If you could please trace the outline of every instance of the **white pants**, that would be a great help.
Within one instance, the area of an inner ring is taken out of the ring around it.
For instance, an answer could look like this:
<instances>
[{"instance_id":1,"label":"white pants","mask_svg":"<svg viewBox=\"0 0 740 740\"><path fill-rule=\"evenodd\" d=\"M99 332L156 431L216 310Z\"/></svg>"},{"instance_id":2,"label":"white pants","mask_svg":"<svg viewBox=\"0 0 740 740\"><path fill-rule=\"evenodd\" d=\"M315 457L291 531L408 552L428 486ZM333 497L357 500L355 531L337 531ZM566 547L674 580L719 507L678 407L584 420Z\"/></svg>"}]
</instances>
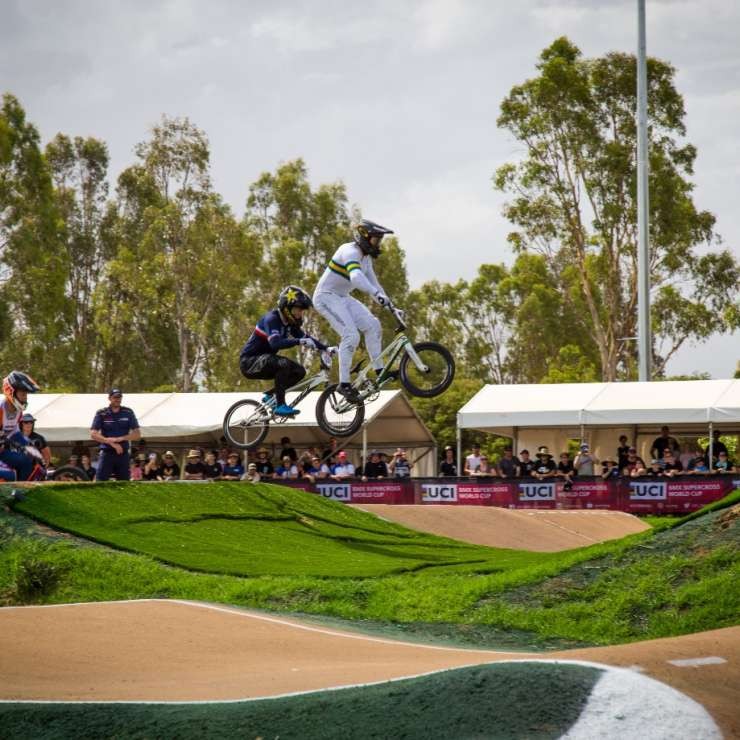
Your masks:
<instances>
[{"instance_id":1,"label":"white pants","mask_svg":"<svg viewBox=\"0 0 740 740\"><path fill-rule=\"evenodd\" d=\"M342 383L350 382L350 372L353 355L359 344L360 338L359 332L363 333L367 350L375 369L382 369L382 363L377 360L382 348L382 330L380 322L363 303L350 296L343 296L333 293L321 292L314 295L313 300L315 308L341 337L339 348L339 378Z\"/></svg>"}]
</instances>

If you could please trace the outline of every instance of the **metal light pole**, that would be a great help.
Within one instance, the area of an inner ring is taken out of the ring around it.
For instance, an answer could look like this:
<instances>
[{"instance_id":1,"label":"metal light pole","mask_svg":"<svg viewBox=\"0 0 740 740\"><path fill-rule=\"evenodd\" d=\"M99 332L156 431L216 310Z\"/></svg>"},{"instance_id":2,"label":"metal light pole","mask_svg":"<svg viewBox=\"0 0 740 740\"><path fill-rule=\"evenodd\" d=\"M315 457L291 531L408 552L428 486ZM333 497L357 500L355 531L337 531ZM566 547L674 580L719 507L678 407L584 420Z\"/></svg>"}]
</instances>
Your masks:
<instances>
[{"instance_id":1,"label":"metal light pole","mask_svg":"<svg viewBox=\"0 0 740 740\"><path fill-rule=\"evenodd\" d=\"M651 358L652 348L650 318L649 235L648 150L647 111L647 78L645 0L638 0L638 47L637 70L637 194L638 228L638 353L639 381L643 382L651 380Z\"/></svg>"}]
</instances>

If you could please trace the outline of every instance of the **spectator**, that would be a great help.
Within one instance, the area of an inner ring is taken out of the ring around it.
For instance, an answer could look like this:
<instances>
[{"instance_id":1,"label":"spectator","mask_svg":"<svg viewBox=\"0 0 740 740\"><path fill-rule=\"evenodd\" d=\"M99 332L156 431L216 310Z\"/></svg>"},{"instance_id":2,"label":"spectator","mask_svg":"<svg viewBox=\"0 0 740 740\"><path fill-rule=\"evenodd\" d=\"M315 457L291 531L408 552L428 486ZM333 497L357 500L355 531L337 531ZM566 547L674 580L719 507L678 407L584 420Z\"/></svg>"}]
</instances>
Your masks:
<instances>
[{"instance_id":1,"label":"spectator","mask_svg":"<svg viewBox=\"0 0 740 740\"><path fill-rule=\"evenodd\" d=\"M274 467L269 458L269 453L267 449L262 447L257 450L257 456L256 463L258 472L263 479L272 477L274 473Z\"/></svg>"},{"instance_id":2,"label":"spectator","mask_svg":"<svg viewBox=\"0 0 740 740\"><path fill-rule=\"evenodd\" d=\"M619 445L617 449L617 455L618 465L620 472L624 468L627 463L627 456L629 449L631 445L628 444L628 439L627 435L620 435L619 440Z\"/></svg>"},{"instance_id":3,"label":"spectator","mask_svg":"<svg viewBox=\"0 0 740 740\"><path fill-rule=\"evenodd\" d=\"M520 462L518 458L513 455L513 448L510 446L506 446L503 451L503 455L499 461L498 466L498 473L503 478L515 478L519 476L520 472Z\"/></svg>"},{"instance_id":4,"label":"spectator","mask_svg":"<svg viewBox=\"0 0 740 740\"><path fill-rule=\"evenodd\" d=\"M532 475L536 478L540 480L557 476L557 466L552 457L547 446L541 446L538 448L537 459Z\"/></svg>"},{"instance_id":5,"label":"spectator","mask_svg":"<svg viewBox=\"0 0 740 740\"><path fill-rule=\"evenodd\" d=\"M162 472L162 480L168 481L180 479L180 465L176 462L174 453L171 451L166 451L163 457Z\"/></svg>"},{"instance_id":6,"label":"spectator","mask_svg":"<svg viewBox=\"0 0 740 740\"><path fill-rule=\"evenodd\" d=\"M661 426L661 435L654 440L651 449L651 454L654 459L662 460L667 449L671 449L677 456L679 452L679 446L677 440L673 437L669 435L669 426Z\"/></svg>"},{"instance_id":7,"label":"spectator","mask_svg":"<svg viewBox=\"0 0 740 740\"><path fill-rule=\"evenodd\" d=\"M720 432L716 428L713 432L712 446L712 453L715 461L719 458L720 451L729 454L726 446L720 439ZM710 447L708 444L704 451L705 458L709 463L709 455Z\"/></svg>"},{"instance_id":8,"label":"spectator","mask_svg":"<svg viewBox=\"0 0 740 740\"><path fill-rule=\"evenodd\" d=\"M646 470L643 468L639 473L639 475L650 477L664 477L664 472L660 460L656 459L652 459L650 467ZM635 475L629 474L633 477L637 477ZM627 467L624 469L627 470Z\"/></svg>"},{"instance_id":9,"label":"spectator","mask_svg":"<svg viewBox=\"0 0 740 740\"><path fill-rule=\"evenodd\" d=\"M329 465L325 462L322 461L320 457L317 455L312 458L311 465L311 471L310 475L313 475L315 479L324 479L330 476L331 472Z\"/></svg>"},{"instance_id":10,"label":"spectator","mask_svg":"<svg viewBox=\"0 0 740 740\"><path fill-rule=\"evenodd\" d=\"M637 451L635 447L631 447L628 449L627 462L621 473L625 476L633 477L643 475L646 468L644 461L637 455Z\"/></svg>"},{"instance_id":11,"label":"spectator","mask_svg":"<svg viewBox=\"0 0 740 740\"><path fill-rule=\"evenodd\" d=\"M474 475L480 465L480 444L476 442L472 446L472 453L466 457L465 461L464 472L463 470L464 475Z\"/></svg>"},{"instance_id":12,"label":"spectator","mask_svg":"<svg viewBox=\"0 0 740 740\"><path fill-rule=\"evenodd\" d=\"M579 451L573 462L574 468L578 476L591 476L595 475L595 467L598 463L598 460L590 453L590 449L588 443L582 443L580 446Z\"/></svg>"},{"instance_id":13,"label":"spectator","mask_svg":"<svg viewBox=\"0 0 740 740\"><path fill-rule=\"evenodd\" d=\"M274 479L281 479L285 480L289 479L293 480L297 479L299 474L297 465L289 455L285 454L282 458L281 463L275 470L274 475Z\"/></svg>"},{"instance_id":14,"label":"spectator","mask_svg":"<svg viewBox=\"0 0 740 740\"><path fill-rule=\"evenodd\" d=\"M560 454L560 459L557 468L557 476L564 478L564 490L572 490L572 478L577 475L572 461L568 452L567 451Z\"/></svg>"},{"instance_id":15,"label":"spectator","mask_svg":"<svg viewBox=\"0 0 740 740\"><path fill-rule=\"evenodd\" d=\"M661 462L664 472L667 477L673 477L680 474L683 470L683 466L674 454L673 450L669 448L665 449L663 458Z\"/></svg>"},{"instance_id":16,"label":"spectator","mask_svg":"<svg viewBox=\"0 0 740 740\"><path fill-rule=\"evenodd\" d=\"M681 445L681 453L678 458L683 467L684 471L688 471L693 468L695 459L697 455L696 446L693 444L685 443Z\"/></svg>"},{"instance_id":17,"label":"spectator","mask_svg":"<svg viewBox=\"0 0 740 740\"><path fill-rule=\"evenodd\" d=\"M486 454L481 454L480 459L480 464L478 468L473 475L481 477L495 477L497 474L495 467L491 465Z\"/></svg>"},{"instance_id":18,"label":"spectator","mask_svg":"<svg viewBox=\"0 0 740 740\"><path fill-rule=\"evenodd\" d=\"M100 481L108 481L112 475L118 480L130 480L129 442L140 440L141 435L138 422L132 409L121 405L123 391L113 387L108 394L109 405L98 410L93 420L90 431L91 438L100 444L100 456L96 479Z\"/></svg>"},{"instance_id":19,"label":"spectator","mask_svg":"<svg viewBox=\"0 0 740 740\"><path fill-rule=\"evenodd\" d=\"M337 456L337 462L332 469L331 478L338 481L353 477L355 474L355 469L352 463L348 460L346 451L340 451Z\"/></svg>"},{"instance_id":20,"label":"spectator","mask_svg":"<svg viewBox=\"0 0 740 740\"><path fill-rule=\"evenodd\" d=\"M250 482L255 483L260 482L261 478L260 474L257 470L257 464L253 462L247 464L247 471L242 475L241 480Z\"/></svg>"},{"instance_id":21,"label":"spectator","mask_svg":"<svg viewBox=\"0 0 740 740\"><path fill-rule=\"evenodd\" d=\"M536 467L536 462L530 459L529 452L527 449L522 449L519 455L519 465L520 475L523 477L532 477L534 471Z\"/></svg>"},{"instance_id":22,"label":"spectator","mask_svg":"<svg viewBox=\"0 0 740 740\"><path fill-rule=\"evenodd\" d=\"M444 456L440 466L440 470L439 475L446 477L455 477L458 475L453 446L447 445L444 450Z\"/></svg>"},{"instance_id":23,"label":"spectator","mask_svg":"<svg viewBox=\"0 0 740 740\"><path fill-rule=\"evenodd\" d=\"M312 465L312 461L315 456L318 456L318 452L315 447L309 447L298 457L298 463L303 465L304 469L309 469Z\"/></svg>"},{"instance_id":24,"label":"spectator","mask_svg":"<svg viewBox=\"0 0 740 740\"><path fill-rule=\"evenodd\" d=\"M320 458L318 456L311 458L302 468L302 479L309 480L312 484L316 481L321 465Z\"/></svg>"},{"instance_id":25,"label":"spectator","mask_svg":"<svg viewBox=\"0 0 740 740\"><path fill-rule=\"evenodd\" d=\"M401 448L397 448L392 461L388 467L391 475L396 478L410 478L413 463L407 459L405 449Z\"/></svg>"},{"instance_id":26,"label":"spectator","mask_svg":"<svg viewBox=\"0 0 740 740\"><path fill-rule=\"evenodd\" d=\"M297 453L295 449L291 444L291 439L287 436L283 436L281 440L282 449L280 455L281 461L286 455L290 458L292 462L296 462L298 458Z\"/></svg>"},{"instance_id":27,"label":"spectator","mask_svg":"<svg viewBox=\"0 0 740 740\"><path fill-rule=\"evenodd\" d=\"M322 460L327 462L338 454L341 449L338 445L337 441L335 437L330 437L328 447L322 452L321 456Z\"/></svg>"},{"instance_id":28,"label":"spectator","mask_svg":"<svg viewBox=\"0 0 740 740\"><path fill-rule=\"evenodd\" d=\"M130 480L138 481L143 480L143 470L146 463L146 455L142 453L138 453L135 459L131 461L131 471Z\"/></svg>"},{"instance_id":29,"label":"spectator","mask_svg":"<svg viewBox=\"0 0 740 740\"><path fill-rule=\"evenodd\" d=\"M20 431L41 454L43 459L44 465L48 467L51 457L51 452L46 440L43 436L35 431L35 424L36 420L31 413L24 413L21 418L20 425Z\"/></svg>"},{"instance_id":30,"label":"spectator","mask_svg":"<svg viewBox=\"0 0 740 740\"><path fill-rule=\"evenodd\" d=\"M606 458L602 463L602 470L601 477L606 480L619 477L620 471L617 461L612 458Z\"/></svg>"},{"instance_id":31,"label":"spectator","mask_svg":"<svg viewBox=\"0 0 740 740\"><path fill-rule=\"evenodd\" d=\"M369 455L369 459L365 466L364 466L362 479L366 481L370 478L377 479L388 478L389 472L387 464L380 459L380 452L377 450L372 450Z\"/></svg>"},{"instance_id":32,"label":"spectator","mask_svg":"<svg viewBox=\"0 0 740 740\"><path fill-rule=\"evenodd\" d=\"M719 452L714 467L714 472L722 474L737 472L734 462L730 459L726 450Z\"/></svg>"},{"instance_id":33,"label":"spectator","mask_svg":"<svg viewBox=\"0 0 740 740\"><path fill-rule=\"evenodd\" d=\"M240 461L240 455L236 452L230 452L227 457L227 464L223 467L222 478L224 480L239 480L244 473L244 468Z\"/></svg>"},{"instance_id":34,"label":"spectator","mask_svg":"<svg viewBox=\"0 0 740 740\"><path fill-rule=\"evenodd\" d=\"M95 476L95 469L92 465L89 455L82 454L80 462L80 467L87 475L90 480L93 480Z\"/></svg>"},{"instance_id":35,"label":"spectator","mask_svg":"<svg viewBox=\"0 0 740 740\"><path fill-rule=\"evenodd\" d=\"M162 465L156 452L149 453L148 459L143 471L143 478L150 481L155 480L161 481L164 479L164 475ZM178 471L178 477L179 475L179 469Z\"/></svg>"},{"instance_id":36,"label":"spectator","mask_svg":"<svg viewBox=\"0 0 740 740\"><path fill-rule=\"evenodd\" d=\"M692 474L696 474L707 475L711 473L711 471L703 455L700 454L694 458L693 464L688 472Z\"/></svg>"},{"instance_id":37,"label":"spectator","mask_svg":"<svg viewBox=\"0 0 740 740\"><path fill-rule=\"evenodd\" d=\"M222 467L217 461L215 451L211 450L206 453L204 466L205 468L204 474L206 479L213 480L217 480L221 478L222 472Z\"/></svg>"},{"instance_id":38,"label":"spectator","mask_svg":"<svg viewBox=\"0 0 740 740\"><path fill-rule=\"evenodd\" d=\"M78 467L80 462L80 461L78 456L74 454L71 455L70 455L66 463L67 466Z\"/></svg>"},{"instance_id":39,"label":"spectator","mask_svg":"<svg viewBox=\"0 0 740 740\"><path fill-rule=\"evenodd\" d=\"M183 476L183 480L205 480L206 476L206 467L202 461L200 451L196 449L191 449L187 456Z\"/></svg>"},{"instance_id":40,"label":"spectator","mask_svg":"<svg viewBox=\"0 0 740 740\"><path fill-rule=\"evenodd\" d=\"M228 456L231 451L231 449L225 446L220 448L217 458L217 462L221 467L222 471L228 461Z\"/></svg>"}]
</instances>

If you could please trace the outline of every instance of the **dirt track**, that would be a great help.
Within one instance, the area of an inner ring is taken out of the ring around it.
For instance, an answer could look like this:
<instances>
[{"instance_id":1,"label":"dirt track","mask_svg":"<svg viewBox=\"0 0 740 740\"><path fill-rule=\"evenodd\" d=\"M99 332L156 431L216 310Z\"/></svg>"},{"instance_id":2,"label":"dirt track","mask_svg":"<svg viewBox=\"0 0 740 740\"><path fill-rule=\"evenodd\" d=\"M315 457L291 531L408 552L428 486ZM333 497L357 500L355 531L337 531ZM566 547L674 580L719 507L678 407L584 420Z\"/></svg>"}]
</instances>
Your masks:
<instances>
[{"instance_id":1,"label":"dirt track","mask_svg":"<svg viewBox=\"0 0 740 740\"><path fill-rule=\"evenodd\" d=\"M171 601L136 601L47 607L0 608L0 700L176 700L233 699L271 695L377 681L458 666L528 657L588 660L618 666L634 666L699 701L713 715L727 737L740 737L737 688L740 684L740 627L622 646L541 654L462 650L409 644L377 639L230 608ZM725 663L676 668L666 660L720 657Z\"/></svg>"},{"instance_id":2,"label":"dirt track","mask_svg":"<svg viewBox=\"0 0 740 740\"><path fill-rule=\"evenodd\" d=\"M511 510L497 507L440 505L428 506L412 506L377 504L363 504L356 507L413 529L486 546L544 552L553 552L581 547L623 537L651 528L635 516L622 512L609 511Z\"/></svg>"}]
</instances>

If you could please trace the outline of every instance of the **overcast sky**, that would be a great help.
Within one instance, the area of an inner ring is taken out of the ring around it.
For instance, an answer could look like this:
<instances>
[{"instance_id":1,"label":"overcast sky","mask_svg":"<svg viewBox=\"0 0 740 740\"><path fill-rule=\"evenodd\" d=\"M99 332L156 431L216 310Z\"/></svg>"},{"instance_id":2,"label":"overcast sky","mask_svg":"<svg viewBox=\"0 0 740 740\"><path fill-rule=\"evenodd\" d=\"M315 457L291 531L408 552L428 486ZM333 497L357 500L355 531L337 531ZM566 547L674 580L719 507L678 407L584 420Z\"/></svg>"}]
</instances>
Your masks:
<instances>
[{"instance_id":1,"label":"overcast sky","mask_svg":"<svg viewBox=\"0 0 740 740\"><path fill-rule=\"evenodd\" d=\"M110 146L112 178L134 161L132 150L161 116L188 116L210 139L214 188L242 215L248 186L260 173L290 159L303 156L314 184L342 179L364 215L395 229L406 252L411 286L435 277L447 280L473 277L480 262L512 261L505 239L510 227L501 215L502 197L491 189L491 175L497 166L520 156L520 146L495 125L501 100L513 86L534 75L538 54L558 36L567 35L588 56L636 49L636 0L518 0L437 0L411 2L400 0L316 0L309 2L194 0L105 2L60 0L0 0L0 90L15 93L46 142L58 132L100 138ZM734 0L648 0L648 53L670 62L678 69L677 84L686 101L688 139L699 148L695 176L697 206L713 212L726 245L740 258L740 44L740 4ZM681 351L669 367L670 373L709 372L714 377L730 377L740 356L740 333Z\"/></svg>"}]
</instances>

